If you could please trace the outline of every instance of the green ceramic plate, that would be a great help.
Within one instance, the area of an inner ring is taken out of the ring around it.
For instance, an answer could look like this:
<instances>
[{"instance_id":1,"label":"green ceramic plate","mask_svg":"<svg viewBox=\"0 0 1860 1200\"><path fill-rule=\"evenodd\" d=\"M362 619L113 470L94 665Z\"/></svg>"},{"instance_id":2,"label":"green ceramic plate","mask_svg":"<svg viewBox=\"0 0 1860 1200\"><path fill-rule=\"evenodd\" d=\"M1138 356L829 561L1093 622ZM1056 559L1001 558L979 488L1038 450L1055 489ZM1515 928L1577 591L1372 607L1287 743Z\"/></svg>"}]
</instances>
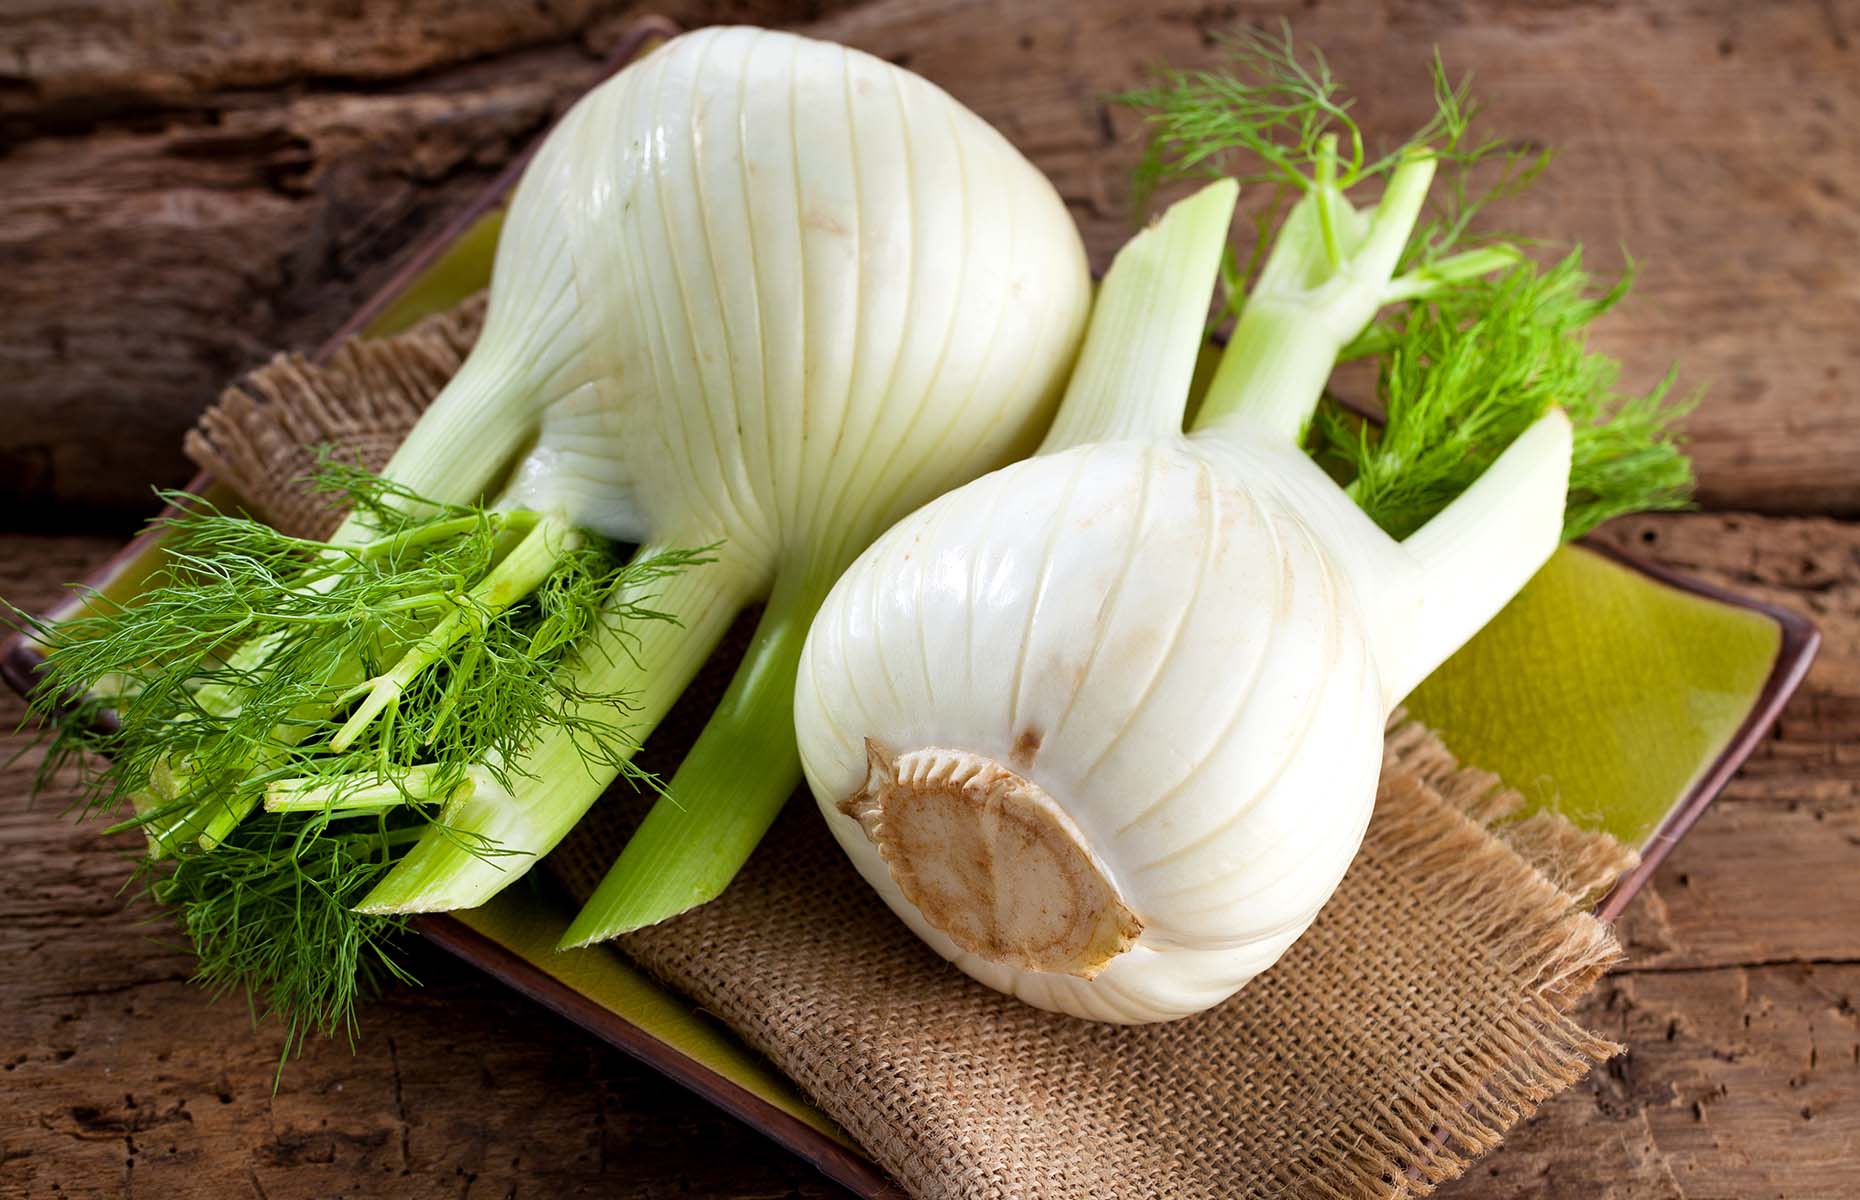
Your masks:
<instances>
[{"instance_id":1,"label":"green ceramic plate","mask_svg":"<svg viewBox=\"0 0 1860 1200\"><path fill-rule=\"evenodd\" d=\"M1598 908L1604 919L1616 915L1753 748L1805 671L1818 639L1804 619L1599 549L1565 546L1492 624L1409 697L1408 709L1437 730L1461 759L1493 771L1523 793L1529 803L1641 847L1644 862ZM553 948L571 913L547 899L506 894L479 911L422 920L421 931L451 951L758 1127L863 1196L902 1196L784 1077L726 1030L606 947L565 953ZM487 284L501 216L497 207L521 168L519 161L474 206L414 254L393 281L346 323L319 356L350 334L385 335L457 303ZM116 600L134 595L163 560L159 533L134 541L88 582ZM35 678L39 656L33 643L15 638L0 658L0 672L23 693ZM662 21L642 23L611 60L615 69L669 29ZM209 478L190 486L228 498Z\"/></svg>"}]
</instances>

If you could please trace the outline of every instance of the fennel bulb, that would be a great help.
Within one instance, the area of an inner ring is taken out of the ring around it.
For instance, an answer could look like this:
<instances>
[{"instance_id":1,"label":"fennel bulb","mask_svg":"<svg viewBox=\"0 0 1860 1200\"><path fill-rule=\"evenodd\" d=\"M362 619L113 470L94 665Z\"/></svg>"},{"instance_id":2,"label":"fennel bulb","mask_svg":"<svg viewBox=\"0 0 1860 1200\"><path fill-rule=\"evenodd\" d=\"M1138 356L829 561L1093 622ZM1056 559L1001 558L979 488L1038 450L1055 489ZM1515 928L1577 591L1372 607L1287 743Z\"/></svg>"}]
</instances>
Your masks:
<instances>
[{"instance_id":1,"label":"fennel bulb","mask_svg":"<svg viewBox=\"0 0 1860 1200\"><path fill-rule=\"evenodd\" d=\"M932 496L1030 448L1052 408L1083 327L1090 286L1078 233L1050 184L1000 135L928 82L861 52L777 32L717 28L680 37L585 98L565 118L526 173L504 229L486 332L512 331L486 351L490 379L512 358L556 390L545 408L533 388L481 387L461 371L457 405L519 405L539 426L539 443L517 468L509 492L524 507L570 506L580 521L647 549L712 545L713 562L658 586L649 605L673 621L639 625L578 654L570 673L586 691L627 695L629 730L642 735L660 719L741 608L768 598L754 642L712 721L570 938L582 942L661 919L712 896L727 883L800 778L789 712L794 666L810 615L841 567L893 519ZM503 769L515 787L480 772L474 790L454 797L444 819L361 904L369 912L429 911L480 904L563 836L615 775L584 763L572 731L555 731ZM458 839L461 830L507 852L486 857Z\"/></svg>"},{"instance_id":2,"label":"fennel bulb","mask_svg":"<svg viewBox=\"0 0 1860 1200\"><path fill-rule=\"evenodd\" d=\"M1623 508L1682 502L1688 472L1670 441L1663 385L1644 399L1614 396L1611 363L1585 353L1577 334L1613 297L1591 300L1571 259L1546 276L1502 244L1448 254L1465 221L1418 222L1440 155L1463 162L1464 96L1435 75L1440 115L1403 149L1371 165L1326 72L1301 70L1286 44L1241 42L1241 61L1269 75L1259 85L1184 74L1146 98L1181 166L1193 169L1240 147L1267 164L1257 177L1297 196L1275 234L1262 221L1256 270L1221 272L1237 188L1226 179L1179 203L1119 253L1100 291L1078 366L1041 452L945 495L894 526L850 567L819 612L803 653L795 712L804 768L830 830L866 881L922 940L977 980L1043 1008L1120 1024L1175 1019L1216 1005L1278 959L1314 919L1353 859L1373 807L1385 722L1399 700L1498 611L1567 535ZM1335 362L1365 352L1381 354L1390 428L1380 435L1325 417L1324 448L1356 473L1345 487L1303 449L1308 424ZM1236 327L1185 434L1184 417L1216 275L1225 277ZM1375 175L1386 181L1375 207L1357 210L1345 190ZM1409 319L1371 325L1382 307L1411 301ZM1406 526L1398 542L1377 521Z\"/></svg>"},{"instance_id":3,"label":"fennel bulb","mask_svg":"<svg viewBox=\"0 0 1860 1200\"><path fill-rule=\"evenodd\" d=\"M1220 182L1177 207L1123 250L1107 278L1077 374L1044 452L936 500L889 531L848 571L819 614L804 655L795 708L806 772L835 835L862 873L921 937L980 981L1044 1007L1109 1021L1151 1021L1186 1015L1217 1003L1276 960L1317 914L1353 857L1372 809L1385 719L1403 695L1496 612L1558 545L1571 446L1568 421L1555 410L1512 445L1474 488L1405 543L1393 542L1296 443L1304 417L1288 399L1293 364L1271 357L1284 343L1236 340L1228 355L1264 354L1266 388L1230 408L1212 391L1193 434L1179 432L1205 306L1232 213L1234 185ZM1135 346L1123 321L1146 305L1165 314ZM1370 315L1353 313L1320 335L1340 347Z\"/></svg>"},{"instance_id":4,"label":"fennel bulb","mask_svg":"<svg viewBox=\"0 0 1860 1200\"><path fill-rule=\"evenodd\" d=\"M1054 188L998 133L930 83L867 54L785 33L717 27L676 38L583 97L548 137L514 193L501 235L480 339L379 476L329 466L320 483L354 509L329 541L301 541L181 496L177 565L145 601L37 630L51 650L41 712L86 692L117 707L122 727L99 740L66 725L57 755L80 745L112 756L89 791L95 808L132 798L156 858L157 894L178 904L212 983L265 990L288 1018L332 1029L347 1023L358 983L394 966L380 943L404 913L476 906L525 872L604 792L745 606L768 601L755 641L715 716L622 861L587 937L665 917L726 885L800 777L791 718L794 667L812 611L842 567L888 523L938 493L1032 448L1049 419L1083 330L1091 287L1080 237Z\"/></svg>"}]
</instances>

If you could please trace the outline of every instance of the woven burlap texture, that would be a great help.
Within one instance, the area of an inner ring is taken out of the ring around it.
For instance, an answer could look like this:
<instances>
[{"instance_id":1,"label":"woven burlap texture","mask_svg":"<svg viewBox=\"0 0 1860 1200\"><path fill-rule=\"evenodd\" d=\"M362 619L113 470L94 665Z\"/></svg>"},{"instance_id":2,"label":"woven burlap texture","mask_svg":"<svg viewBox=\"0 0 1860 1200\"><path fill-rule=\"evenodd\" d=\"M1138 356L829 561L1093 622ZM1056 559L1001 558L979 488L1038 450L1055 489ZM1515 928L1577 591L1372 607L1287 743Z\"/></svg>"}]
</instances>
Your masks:
<instances>
[{"instance_id":1,"label":"woven burlap texture","mask_svg":"<svg viewBox=\"0 0 1860 1200\"><path fill-rule=\"evenodd\" d=\"M1613 842L1542 815L1515 821L1518 798L1488 774L1459 766L1429 730L1399 720L1391 726L1377 807L1361 852L1333 900L1280 964L1227 1003L1192 1019L1145 1027L1102 1026L1033 1010L965 979L910 936L849 868L806 797L799 796L722 899L622 941L630 956L720 1018L790 1075L914 1197L1392 1197L1425 1193L1498 1144L1506 1130L1618 1048L1570 1019L1569 1009L1618 955L1609 931L1583 909L1634 857ZM189 453L269 519L300 533L327 530L335 516L295 486L320 444L377 467L467 352L483 308L474 301L391 339L348 344L322 367L284 355L233 386L188 439ZM546 864L577 897L592 890L642 812L639 797L616 792L600 804ZM727 678L731 642L649 741L647 766L674 765Z\"/></svg>"}]
</instances>

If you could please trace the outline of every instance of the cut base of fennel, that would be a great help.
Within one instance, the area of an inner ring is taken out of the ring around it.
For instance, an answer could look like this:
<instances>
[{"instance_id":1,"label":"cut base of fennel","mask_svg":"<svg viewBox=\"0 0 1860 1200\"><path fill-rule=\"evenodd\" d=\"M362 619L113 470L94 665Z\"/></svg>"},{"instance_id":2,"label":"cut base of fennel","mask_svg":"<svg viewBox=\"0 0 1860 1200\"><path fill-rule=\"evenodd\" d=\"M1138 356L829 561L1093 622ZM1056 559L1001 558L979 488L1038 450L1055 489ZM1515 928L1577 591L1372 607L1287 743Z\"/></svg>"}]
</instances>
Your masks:
<instances>
[{"instance_id":1,"label":"cut base of fennel","mask_svg":"<svg viewBox=\"0 0 1860 1200\"><path fill-rule=\"evenodd\" d=\"M989 758L963 751L928 748L897 755L867 737L868 775L864 788L838 804L876 846L906 899L963 951L1026 970L1091 978L1135 943L1143 928L1071 819L1040 786Z\"/></svg>"}]
</instances>

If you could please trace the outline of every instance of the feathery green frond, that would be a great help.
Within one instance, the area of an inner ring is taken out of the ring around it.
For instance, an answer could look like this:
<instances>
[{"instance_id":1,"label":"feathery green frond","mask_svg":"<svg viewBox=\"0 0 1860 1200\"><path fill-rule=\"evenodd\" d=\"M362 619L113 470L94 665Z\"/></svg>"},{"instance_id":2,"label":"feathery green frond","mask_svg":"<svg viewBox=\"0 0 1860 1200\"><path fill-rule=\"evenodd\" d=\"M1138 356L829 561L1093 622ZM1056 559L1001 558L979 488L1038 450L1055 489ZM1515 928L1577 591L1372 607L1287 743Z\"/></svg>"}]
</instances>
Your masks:
<instances>
[{"instance_id":1,"label":"feathery green frond","mask_svg":"<svg viewBox=\"0 0 1860 1200\"><path fill-rule=\"evenodd\" d=\"M1248 28L1221 38L1222 67L1211 70L1159 69L1149 86L1120 94L1115 100L1142 113L1149 130L1145 150L1133 176L1138 210L1143 212L1157 187L1171 180L1223 175L1271 189L1270 199L1253 215L1253 237L1244 257L1230 253L1221 273L1223 302L1213 324L1238 316L1292 204L1307 195L1318 201L1320 225L1331 242L1345 195L1370 180L1386 177L1403 159L1422 152L1437 160L1445 186L1409 242L1399 267L1410 287L1455 285L1468 272L1452 267L1434 274L1450 257L1498 241L1473 231L1474 220L1487 205L1530 186L1548 161L1548 151L1474 134L1481 107L1472 97L1469 79L1452 82L1437 53L1428 64L1433 110L1422 126L1388 149L1374 151L1352 112L1354 105L1319 52L1298 47L1286 25L1276 37Z\"/></svg>"},{"instance_id":2,"label":"feathery green frond","mask_svg":"<svg viewBox=\"0 0 1860 1200\"><path fill-rule=\"evenodd\" d=\"M1349 189L1386 174L1407 155L1424 150L1440 164L1427 215L1409 237L1389 296L1399 304L1358 335L1343 357L1380 359L1380 397L1389 423L1378 430L1327 402L1316 419L1324 451L1370 514L1397 536L1412 532L1459 494L1551 403L1565 407L1576 427L1565 536L1573 537L1620 512L1684 506L1691 492L1692 472L1678 445L1677 422L1691 406L1671 398L1672 377L1642 395L1621 392L1618 363L1587 348L1586 329L1626 293L1629 278L1602 289L1583 271L1579 252L1544 270L1519 253L1530 239L1481 231L1488 208L1532 186L1551 161L1549 149L1476 133L1482 111L1465 79L1454 83L1437 53L1428 66L1434 109L1423 125L1386 152L1372 153L1346 93L1323 55L1297 46L1285 25L1278 35L1245 29L1222 39L1222 62L1216 70L1158 70L1151 85L1116 98L1144 115L1150 136L1134 179L1140 206L1162 182L1224 174L1273 191L1258 213L1246 257L1230 252L1221 272L1223 299L1212 326L1239 316L1296 203L1313 203L1328 246Z\"/></svg>"},{"instance_id":3,"label":"feathery green frond","mask_svg":"<svg viewBox=\"0 0 1860 1200\"><path fill-rule=\"evenodd\" d=\"M444 827L445 799L478 770L509 788L524 747L550 730L567 730L584 758L656 788L657 781L631 767L627 695L587 695L564 667L576 653L626 653L632 624L670 618L650 607L651 582L709 559L708 547L627 562L611 545L580 535L536 547L541 579L517 596L486 597L482 583L550 526L545 515L434 503L358 468L324 460L310 485L362 515L369 539L341 544L293 537L184 493L164 493L167 565L127 608L95 597L85 611L53 625L23 620L47 649L44 678L32 705L52 730L44 772L78 764L82 813L135 809L123 824L150 834L147 888L175 914L198 950L200 979L218 989L244 989L285 1022L291 1046L309 1030L348 1029L355 1000L377 981L400 974L388 950L397 922L350 909L423 831ZM344 744L336 735L371 684L422 646L429 647L381 713ZM259 811L269 784L327 782L324 806L289 812ZM358 818L344 809L344 791L371 785L399 789L405 802ZM423 782L417 793L403 782L417 765ZM442 645L430 640L442 623L453 633ZM101 727L96 719L107 706L119 720ZM470 851L495 856L499 847L482 843Z\"/></svg>"},{"instance_id":4,"label":"feathery green frond","mask_svg":"<svg viewBox=\"0 0 1860 1200\"><path fill-rule=\"evenodd\" d=\"M1315 422L1325 455L1343 464L1351 495L1380 525L1399 538L1413 532L1470 485L1512 440L1554 404L1563 407L1576 429L1565 538L1574 538L1611 516L1632 511L1684 507L1693 481L1675 425L1691 406L1671 399L1672 375L1645 393L1622 392L1617 361L1587 347L1588 328L1628 292L1630 275L1602 289L1585 270L1578 250L1547 269L1527 260L1507 272L1400 307L1366 330L1345 357L1379 357L1378 395L1387 423L1379 428L1327 401Z\"/></svg>"}]
</instances>

